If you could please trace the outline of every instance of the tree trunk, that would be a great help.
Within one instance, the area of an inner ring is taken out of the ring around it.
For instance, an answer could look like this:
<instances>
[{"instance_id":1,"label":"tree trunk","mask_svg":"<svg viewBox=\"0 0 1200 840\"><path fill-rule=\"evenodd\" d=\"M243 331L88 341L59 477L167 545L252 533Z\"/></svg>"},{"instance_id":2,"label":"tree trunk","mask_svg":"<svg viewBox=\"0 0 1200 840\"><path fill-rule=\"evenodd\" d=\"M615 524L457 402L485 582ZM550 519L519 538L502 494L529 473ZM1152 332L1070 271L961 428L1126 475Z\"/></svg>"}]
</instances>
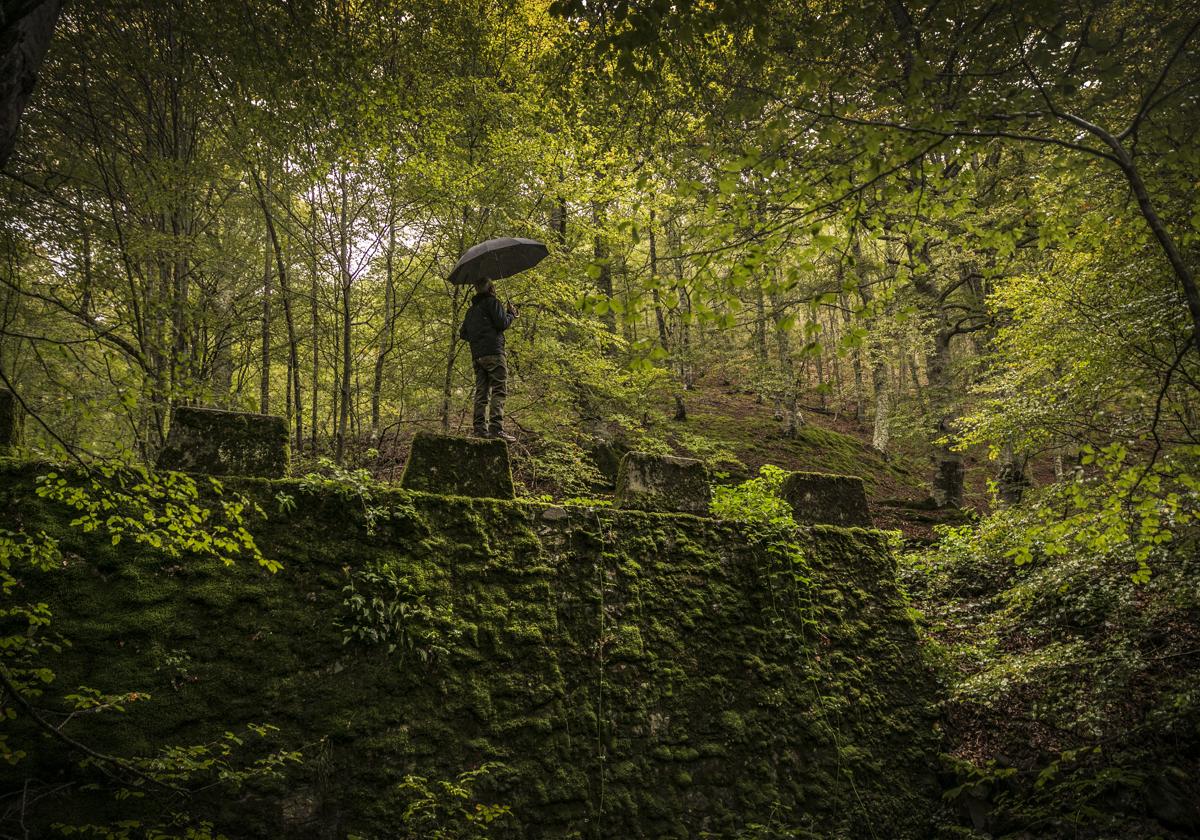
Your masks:
<instances>
[{"instance_id":1,"label":"tree trunk","mask_svg":"<svg viewBox=\"0 0 1200 840\"><path fill-rule=\"evenodd\" d=\"M875 409L873 424L872 445L879 453L887 454L890 444L890 393L888 389L886 364L879 358L872 363L872 381Z\"/></svg>"},{"instance_id":2,"label":"tree trunk","mask_svg":"<svg viewBox=\"0 0 1200 840\"><path fill-rule=\"evenodd\" d=\"M827 405L827 396L828 386L824 364L824 342L820 340L821 332L817 331L810 347L813 351L813 355L817 381L818 404L823 410ZM821 326L820 312L819 308L814 314L816 325Z\"/></svg>"},{"instance_id":3,"label":"tree trunk","mask_svg":"<svg viewBox=\"0 0 1200 840\"><path fill-rule=\"evenodd\" d=\"M863 351L861 342L857 342L852 350L851 359L851 365L854 384L854 395L855 407L854 416L857 423L864 423L866 414L863 368ZM843 316L843 324L849 335L853 329L853 324L848 295L842 294L840 300Z\"/></svg>"},{"instance_id":4,"label":"tree trunk","mask_svg":"<svg viewBox=\"0 0 1200 840\"><path fill-rule=\"evenodd\" d=\"M383 331L380 341L380 347L376 359L372 383L371 398L371 436L373 441L377 442L379 438L381 408L380 407L383 377L387 357L394 348L395 291L394 284L395 224L394 211L388 215L389 234L388 245L385 255L385 294Z\"/></svg>"},{"instance_id":5,"label":"tree trunk","mask_svg":"<svg viewBox=\"0 0 1200 840\"><path fill-rule=\"evenodd\" d=\"M1002 449L997 479L997 491L1000 502L1005 505L1012 506L1020 503L1026 490L1030 487L1030 482L1026 473L1027 458L1015 452L1012 446L1006 444Z\"/></svg>"},{"instance_id":6,"label":"tree trunk","mask_svg":"<svg viewBox=\"0 0 1200 840\"><path fill-rule=\"evenodd\" d=\"M756 314L754 336L755 357L761 368L765 368L768 363L767 332L764 290L761 283L757 283L755 289L755 296Z\"/></svg>"},{"instance_id":7,"label":"tree trunk","mask_svg":"<svg viewBox=\"0 0 1200 840\"><path fill-rule=\"evenodd\" d=\"M599 269L599 274L596 281L597 291L611 301L613 295L612 272L608 245L603 236L603 226L606 220L607 206L598 201L592 200L592 219L594 227L593 246L593 258ZM611 307L604 314L603 319L609 332L615 335L617 331L615 314Z\"/></svg>"},{"instance_id":8,"label":"tree trunk","mask_svg":"<svg viewBox=\"0 0 1200 840\"><path fill-rule=\"evenodd\" d=\"M660 344L664 350L670 353L671 347L666 320L662 307L658 286L658 266L657 243L655 227L656 219L655 211L650 210L649 242L650 268L650 282L657 328ZM674 420L681 422L686 421L687 417L686 407L681 393L676 393L674 396L675 406Z\"/></svg>"},{"instance_id":9,"label":"tree trunk","mask_svg":"<svg viewBox=\"0 0 1200 840\"><path fill-rule=\"evenodd\" d=\"M270 394L270 359L271 341L270 330L271 326L270 315L272 269L271 264L271 252L269 242L264 242L264 268L262 292L261 351L260 404L260 413L269 414Z\"/></svg>"},{"instance_id":10,"label":"tree trunk","mask_svg":"<svg viewBox=\"0 0 1200 840\"><path fill-rule=\"evenodd\" d=\"M347 442L347 433L350 411L352 371L352 340L351 277L349 263L349 223L347 186L343 172L340 178L341 200L339 228L339 253L340 295L342 326L342 362L340 407L335 458L338 464L343 463Z\"/></svg>"},{"instance_id":11,"label":"tree trunk","mask_svg":"<svg viewBox=\"0 0 1200 840\"><path fill-rule=\"evenodd\" d=\"M455 286L452 293L452 315L449 332L450 336L448 346L442 391L441 422L443 433L449 433L450 421L451 396L453 384L453 374L459 345L458 328L458 322L462 300L461 287Z\"/></svg>"},{"instance_id":12,"label":"tree trunk","mask_svg":"<svg viewBox=\"0 0 1200 840\"><path fill-rule=\"evenodd\" d=\"M449 337L446 361L442 386L441 423L443 433L449 433L451 401L454 368L459 347L459 334L458 334L460 310L463 299L463 287L453 286L451 290L451 318L449 324ZM463 206L459 242L459 253L465 249L466 237L470 212L470 206Z\"/></svg>"},{"instance_id":13,"label":"tree trunk","mask_svg":"<svg viewBox=\"0 0 1200 840\"><path fill-rule=\"evenodd\" d=\"M956 418L950 407L949 393L952 385L950 371L950 345L953 335L950 330L943 328L936 333L934 349L927 359L926 369L930 392L931 408L935 414L935 422L932 460L934 465L933 496L939 507L961 507L963 502L964 484L964 467L961 453L952 449Z\"/></svg>"},{"instance_id":14,"label":"tree trunk","mask_svg":"<svg viewBox=\"0 0 1200 840\"><path fill-rule=\"evenodd\" d=\"M270 179L268 174L265 188L256 170L251 170L258 190L259 200L264 217L279 279L281 301L283 306L288 345L288 359L287 398L285 405L295 424L295 444L298 452L303 447L303 416L297 334L291 306L292 298L288 277L287 264L268 201Z\"/></svg>"},{"instance_id":15,"label":"tree trunk","mask_svg":"<svg viewBox=\"0 0 1200 840\"><path fill-rule=\"evenodd\" d=\"M786 329L776 329L775 333L780 377L784 389L777 399L777 404L786 408L786 421L785 434L789 437L795 437L803 423L803 418L798 408L798 386L793 361L791 357L790 336ZM777 291L771 294L772 318L777 324L784 318L782 297Z\"/></svg>"},{"instance_id":16,"label":"tree trunk","mask_svg":"<svg viewBox=\"0 0 1200 840\"><path fill-rule=\"evenodd\" d=\"M549 226L556 239L559 246L565 246L567 233L567 220L568 216L566 199L560 196L556 200L550 215Z\"/></svg>"},{"instance_id":17,"label":"tree trunk","mask_svg":"<svg viewBox=\"0 0 1200 840\"><path fill-rule=\"evenodd\" d=\"M15 143L21 116L35 86L37 75L52 37L61 7L61 0L43 0L15 19L4 21L0 33L0 73L0 170L6 165ZM5 3L5 17L11 10L12 4Z\"/></svg>"},{"instance_id":18,"label":"tree trunk","mask_svg":"<svg viewBox=\"0 0 1200 840\"><path fill-rule=\"evenodd\" d=\"M876 328L878 319L873 307L875 297L859 242L856 236L852 243L857 283L857 290L865 315L865 327L871 344L870 351L871 376L874 410L872 445L878 452L886 454L890 443L890 395L885 353L879 342Z\"/></svg>"},{"instance_id":19,"label":"tree trunk","mask_svg":"<svg viewBox=\"0 0 1200 840\"><path fill-rule=\"evenodd\" d=\"M686 390L690 390L693 384L690 365L691 357L691 333L690 329L691 303L690 293L684 279L682 248L682 237L677 225L673 225L669 218L666 227L670 248L673 255L672 260L674 276L674 290L679 295L680 304L678 308L679 326L679 338L677 350L677 360L680 377Z\"/></svg>"},{"instance_id":20,"label":"tree trunk","mask_svg":"<svg viewBox=\"0 0 1200 840\"><path fill-rule=\"evenodd\" d=\"M318 409L320 363L319 356L319 341L318 274L315 235L315 217L313 227L313 239L311 243L310 284L310 317L312 364L312 369L310 400L311 407L310 420L310 451L315 454L317 447L317 434L319 419Z\"/></svg>"}]
</instances>

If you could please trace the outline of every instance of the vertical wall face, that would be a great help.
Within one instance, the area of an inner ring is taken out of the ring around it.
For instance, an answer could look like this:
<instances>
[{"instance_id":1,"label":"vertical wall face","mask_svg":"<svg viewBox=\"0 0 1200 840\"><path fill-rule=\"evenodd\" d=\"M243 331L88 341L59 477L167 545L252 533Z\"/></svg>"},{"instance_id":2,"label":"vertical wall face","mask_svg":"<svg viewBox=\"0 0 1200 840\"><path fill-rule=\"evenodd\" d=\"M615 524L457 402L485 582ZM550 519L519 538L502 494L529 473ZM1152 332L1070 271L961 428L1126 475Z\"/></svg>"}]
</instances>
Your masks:
<instances>
[{"instance_id":1,"label":"vertical wall face","mask_svg":"<svg viewBox=\"0 0 1200 840\"><path fill-rule=\"evenodd\" d=\"M8 455L14 450L18 442L19 434L19 411L14 392L0 387L0 455Z\"/></svg>"},{"instance_id":2,"label":"vertical wall face","mask_svg":"<svg viewBox=\"0 0 1200 840\"><path fill-rule=\"evenodd\" d=\"M895 587L892 562L878 534L818 527L803 535L801 560L732 525L683 516L547 507L515 502L453 500L400 491L376 500L369 530L362 501L285 481L248 483L272 517L255 528L261 548L285 567L274 576L256 568L182 562L79 538L66 525L71 516L31 496L29 474L0 477L0 512L16 521L60 535L71 559L66 567L28 581L29 591L46 593L57 627L75 642L51 663L59 685L151 693L153 698L83 730L96 748L141 755L163 745L199 743L248 722L277 725L271 743L302 748L305 759L282 780L252 782L235 797L218 792L197 803L218 826L237 826L236 836L393 836L408 799L399 784L407 773L443 780L491 761L498 764L476 787L482 800L512 806L513 837L726 837L753 823L808 829L816 836L920 836L935 798L928 682L917 660L914 634ZM40 744L30 760L0 771L3 789L73 771L57 746ZM76 795L52 805L50 817L98 820L116 807L111 798ZM294 510L278 513L277 493L293 497Z\"/></svg>"},{"instance_id":3,"label":"vertical wall face","mask_svg":"<svg viewBox=\"0 0 1200 840\"><path fill-rule=\"evenodd\" d=\"M289 436L286 418L279 416L182 406L173 408L167 442L158 459L159 468L220 476L229 475L260 476L278 478L286 474L289 463Z\"/></svg>"}]
</instances>

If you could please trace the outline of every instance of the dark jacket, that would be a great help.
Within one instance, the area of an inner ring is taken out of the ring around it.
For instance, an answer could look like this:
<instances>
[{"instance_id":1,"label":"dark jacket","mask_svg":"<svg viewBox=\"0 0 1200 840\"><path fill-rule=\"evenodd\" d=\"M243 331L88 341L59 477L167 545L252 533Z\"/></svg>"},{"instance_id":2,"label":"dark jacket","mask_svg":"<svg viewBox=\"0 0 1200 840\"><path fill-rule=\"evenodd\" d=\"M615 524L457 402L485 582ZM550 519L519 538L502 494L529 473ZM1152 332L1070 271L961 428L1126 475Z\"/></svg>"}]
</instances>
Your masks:
<instances>
[{"instance_id":1,"label":"dark jacket","mask_svg":"<svg viewBox=\"0 0 1200 840\"><path fill-rule=\"evenodd\" d=\"M473 359L485 356L502 355L505 345L503 333L511 324L515 316L506 312L504 307L494 294L487 292L476 294L460 328L459 336L470 344Z\"/></svg>"}]
</instances>

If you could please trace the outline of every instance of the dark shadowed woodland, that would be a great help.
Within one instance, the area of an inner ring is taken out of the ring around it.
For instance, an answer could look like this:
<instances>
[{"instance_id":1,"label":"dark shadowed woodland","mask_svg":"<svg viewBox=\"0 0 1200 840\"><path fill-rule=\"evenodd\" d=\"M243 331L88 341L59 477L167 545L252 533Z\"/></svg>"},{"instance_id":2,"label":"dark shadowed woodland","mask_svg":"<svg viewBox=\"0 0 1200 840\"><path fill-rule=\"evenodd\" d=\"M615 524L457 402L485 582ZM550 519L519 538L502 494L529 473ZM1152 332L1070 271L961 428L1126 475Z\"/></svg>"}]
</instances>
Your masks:
<instances>
[{"instance_id":1,"label":"dark shadowed woodland","mask_svg":"<svg viewBox=\"0 0 1200 840\"><path fill-rule=\"evenodd\" d=\"M1188 838L1200 833L1200 2L882 0L859 5L793 0L2 0L0 49L0 838L581 838ZM530 270L494 281L499 299L520 312L506 333L508 441L472 438L472 354L458 333L474 290L448 278L468 247L502 235L540 240L550 254Z\"/></svg>"}]
</instances>

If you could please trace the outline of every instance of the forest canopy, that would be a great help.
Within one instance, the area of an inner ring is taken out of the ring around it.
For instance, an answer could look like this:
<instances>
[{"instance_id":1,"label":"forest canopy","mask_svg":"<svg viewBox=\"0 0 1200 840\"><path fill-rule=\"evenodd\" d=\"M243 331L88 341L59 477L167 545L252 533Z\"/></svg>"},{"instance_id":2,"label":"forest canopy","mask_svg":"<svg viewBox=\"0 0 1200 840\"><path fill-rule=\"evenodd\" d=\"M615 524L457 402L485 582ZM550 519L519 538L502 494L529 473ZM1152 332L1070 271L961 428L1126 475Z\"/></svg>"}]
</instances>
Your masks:
<instances>
[{"instance_id":1,"label":"forest canopy","mask_svg":"<svg viewBox=\"0 0 1200 840\"><path fill-rule=\"evenodd\" d=\"M1018 477L1031 456L1074 459L1083 445L1193 443L1200 304L1197 286L1196 5L1189 3L882 3L861 8L801 2L251 2L239 3L77 2L64 9L5 177L0 369L35 418L25 425L30 449L151 461L163 444L172 404L196 404L287 414L296 454L383 463L416 428L463 429L470 395L469 359L455 333L470 294L444 280L459 253L490 235L526 235L550 242L553 255L538 270L503 283L500 294L527 307L510 339L514 421L556 451L578 452L615 436L665 438L665 418L687 416L687 393L706 371L742 382L770 403L792 433L804 424L803 402L834 405L873 425L873 446L887 453L896 437L933 450L932 489L939 501L961 505L961 450L980 444Z\"/></svg>"}]
</instances>

